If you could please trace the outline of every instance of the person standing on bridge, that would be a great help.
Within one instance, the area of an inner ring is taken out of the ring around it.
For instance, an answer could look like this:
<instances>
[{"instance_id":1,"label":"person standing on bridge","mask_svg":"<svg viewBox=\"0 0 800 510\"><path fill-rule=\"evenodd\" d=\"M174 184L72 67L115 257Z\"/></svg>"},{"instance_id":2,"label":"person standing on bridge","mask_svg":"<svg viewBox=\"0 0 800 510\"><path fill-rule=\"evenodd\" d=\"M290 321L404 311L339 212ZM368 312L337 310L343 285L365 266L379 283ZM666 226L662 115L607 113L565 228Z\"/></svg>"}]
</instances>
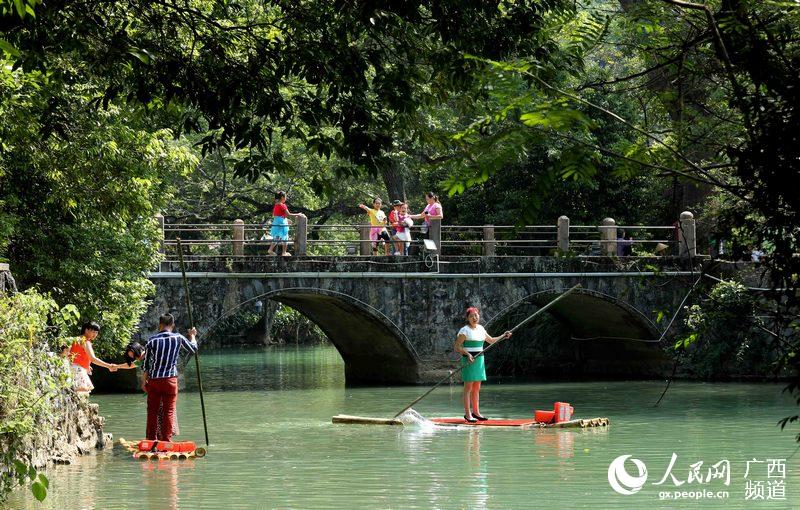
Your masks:
<instances>
[{"instance_id":1,"label":"person standing on bridge","mask_svg":"<svg viewBox=\"0 0 800 510\"><path fill-rule=\"evenodd\" d=\"M152 440L170 441L173 433L175 410L178 392L177 375L177 363L180 351L183 349L193 354L198 351L195 327L188 331L189 339L178 333L174 333L174 317L168 313L161 316L159 320L159 333L150 337L146 345L143 365L144 377L142 388L147 394L147 415L146 438ZM159 431L159 419L162 424Z\"/></svg>"},{"instance_id":2,"label":"person standing on bridge","mask_svg":"<svg viewBox=\"0 0 800 510\"><path fill-rule=\"evenodd\" d=\"M493 343L510 337L512 333L508 331L497 337L490 336L483 326L479 324L480 316L479 308L469 307L466 311L466 325L459 330L454 348L456 352L461 354L462 378L464 386L462 398L465 412L464 419L470 423L487 420L479 411L479 394L482 381L486 381L486 374L483 354L479 354L484 348L484 342Z\"/></svg>"},{"instance_id":3,"label":"person standing on bridge","mask_svg":"<svg viewBox=\"0 0 800 510\"><path fill-rule=\"evenodd\" d=\"M389 257L391 240L386 227L386 216L382 209L382 201L379 197L375 197L373 201L373 207L370 208L363 204L359 204L359 207L367 213L370 221L370 228L369 237L372 243L372 250L373 256L377 255L379 244L383 244L385 249L385 255Z\"/></svg>"},{"instance_id":4,"label":"person standing on bridge","mask_svg":"<svg viewBox=\"0 0 800 510\"><path fill-rule=\"evenodd\" d=\"M423 219L424 222L421 228L421 233L423 237L429 239L430 220L443 220L443 210L438 195L430 191L425 193L426 205L422 213L415 215L411 215L411 219Z\"/></svg>"},{"instance_id":5,"label":"person standing on bridge","mask_svg":"<svg viewBox=\"0 0 800 510\"><path fill-rule=\"evenodd\" d=\"M275 192L275 204L273 210L273 217L270 232L273 241L268 249L268 255L276 255L275 248L278 243L283 245L282 256L292 256L288 251L289 223L288 217L292 217L305 216L301 213L290 213L286 204L286 193L282 191Z\"/></svg>"}]
</instances>

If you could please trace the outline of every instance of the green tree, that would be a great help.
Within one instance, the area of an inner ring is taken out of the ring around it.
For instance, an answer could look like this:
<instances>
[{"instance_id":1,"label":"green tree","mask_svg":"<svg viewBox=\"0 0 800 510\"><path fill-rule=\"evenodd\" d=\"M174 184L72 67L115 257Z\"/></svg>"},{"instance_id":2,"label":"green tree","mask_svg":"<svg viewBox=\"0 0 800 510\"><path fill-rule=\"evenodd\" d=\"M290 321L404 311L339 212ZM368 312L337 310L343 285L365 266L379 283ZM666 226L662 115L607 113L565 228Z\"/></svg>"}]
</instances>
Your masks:
<instances>
[{"instance_id":1,"label":"green tree","mask_svg":"<svg viewBox=\"0 0 800 510\"><path fill-rule=\"evenodd\" d=\"M197 161L189 150L173 139L172 133L164 130L152 132L141 128L142 119L131 109L110 104L100 112L88 105L96 89L88 85L51 81L44 75L13 70L6 64L0 65L0 201L6 222L4 235L5 253L22 288L34 285L51 294L60 304L73 303L80 309L82 320L98 320L103 327L103 334L96 348L100 356L116 356L136 326L146 304L145 299L152 286L145 276L158 259L157 229L154 215L167 205L170 198L170 179L188 170Z\"/></svg>"}]
</instances>

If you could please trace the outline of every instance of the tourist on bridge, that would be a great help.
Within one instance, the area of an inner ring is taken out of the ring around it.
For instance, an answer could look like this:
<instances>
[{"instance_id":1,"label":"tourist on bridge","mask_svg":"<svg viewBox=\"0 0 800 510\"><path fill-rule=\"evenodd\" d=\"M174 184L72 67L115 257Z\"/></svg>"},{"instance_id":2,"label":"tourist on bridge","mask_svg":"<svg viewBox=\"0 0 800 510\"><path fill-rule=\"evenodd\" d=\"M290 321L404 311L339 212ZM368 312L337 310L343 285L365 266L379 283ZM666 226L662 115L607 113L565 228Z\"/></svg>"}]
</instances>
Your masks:
<instances>
[{"instance_id":1,"label":"tourist on bridge","mask_svg":"<svg viewBox=\"0 0 800 510\"><path fill-rule=\"evenodd\" d=\"M92 372L91 364L102 366L112 372L117 371L117 365L106 362L96 357L92 345L92 343L98 335L101 327L95 322L86 322L81 326L80 336L75 339L71 345L68 355L71 363L71 371L73 379L73 386L78 394L87 395L94 389L94 387L89 376Z\"/></svg>"},{"instance_id":2,"label":"tourist on bridge","mask_svg":"<svg viewBox=\"0 0 800 510\"><path fill-rule=\"evenodd\" d=\"M482 381L486 381L486 374L483 354L479 354L484 348L484 341L492 344L502 339L509 338L512 334L509 330L497 337L490 336L483 326L479 324L480 316L479 308L469 307L466 311L466 325L459 330L455 344L454 350L461 355L462 379L464 383L463 396L463 403L465 412L464 419L469 422L484 421L488 419L480 414L479 405L479 394Z\"/></svg>"},{"instance_id":3,"label":"tourist on bridge","mask_svg":"<svg viewBox=\"0 0 800 510\"><path fill-rule=\"evenodd\" d=\"M188 331L189 339L178 333L174 333L174 317L170 314L163 314L159 320L159 333L150 337L146 345L143 365L144 377L142 388L147 394L147 414L146 439L170 441L174 430L175 412L178 390L177 376L178 372L177 365L179 354L182 349L192 353L197 353L198 346L195 340L196 332L195 327ZM159 420L161 424L159 431Z\"/></svg>"},{"instance_id":4,"label":"tourist on bridge","mask_svg":"<svg viewBox=\"0 0 800 510\"><path fill-rule=\"evenodd\" d=\"M396 249L394 255L408 255L408 249L412 241L411 230L410 226L413 226L413 220L408 213L408 207L406 203L401 203L397 216L396 215L397 221L395 228L396 232L394 236Z\"/></svg>"},{"instance_id":5,"label":"tourist on bridge","mask_svg":"<svg viewBox=\"0 0 800 510\"><path fill-rule=\"evenodd\" d=\"M388 220L390 227L390 236L394 245L393 255L399 255L403 250L403 242L398 239L397 236L398 228L401 228L400 221L400 210L404 203L399 200L394 200L392 203L392 210L389 215Z\"/></svg>"},{"instance_id":6,"label":"tourist on bridge","mask_svg":"<svg viewBox=\"0 0 800 510\"><path fill-rule=\"evenodd\" d=\"M623 229L620 233L616 241L616 250L617 256L632 256L632 247L633 243L632 236Z\"/></svg>"},{"instance_id":7,"label":"tourist on bridge","mask_svg":"<svg viewBox=\"0 0 800 510\"><path fill-rule=\"evenodd\" d=\"M421 233L424 238L429 238L430 220L443 220L443 210L438 195L430 191L425 193L426 206L422 213L410 216L413 219L423 219L424 222L421 228Z\"/></svg>"},{"instance_id":8,"label":"tourist on bridge","mask_svg":"<svg viewBox=\"0 0 800 510\"><path fill-rule=\"evenodd\" d=\"M369 217L371 227L370 228L369 237L372 244L372 251L373 255L377 255L379 244L383 244L385 249L385 254L387 257L390 253L391 238L386 228L386 216L382 209L382 201L379 197L375 197L373 201L373 207L370 208L363 204L359 204L359 207L367 213Z\"/></svg>"},{"instance_id":9,"label":"tourist on bridge","mask_svg":"<svg viewBox=\"0 0 800 510\"><path fill-rule=\"evenodd\" d=\"M395 238L394 237L396 233L396 229L399 219L399 212L401 205L402 207L403 202L399 200L394 200L391 205L392 205L392 209L389 214L388 220L389 226L389 233L391 238Z\"/></svg>"},{"instance_id":10,"label":"tourist on bridge","mask_svg":"<svg viewBox=\"0 0 800 510\"><path fill-rule=\"evenodd\" d=\"M268 249L268 255L276 255L275 248L278 243L283 245L282 256L292 256L288 251L287 245L289 234L289 227L290 221L287 217L304 217L303 213L290 213L286 204L286 193L282 191L275 192L275 204L273 210L273 217L270 232L273 241Z\"/></svg>"}]
</instances>

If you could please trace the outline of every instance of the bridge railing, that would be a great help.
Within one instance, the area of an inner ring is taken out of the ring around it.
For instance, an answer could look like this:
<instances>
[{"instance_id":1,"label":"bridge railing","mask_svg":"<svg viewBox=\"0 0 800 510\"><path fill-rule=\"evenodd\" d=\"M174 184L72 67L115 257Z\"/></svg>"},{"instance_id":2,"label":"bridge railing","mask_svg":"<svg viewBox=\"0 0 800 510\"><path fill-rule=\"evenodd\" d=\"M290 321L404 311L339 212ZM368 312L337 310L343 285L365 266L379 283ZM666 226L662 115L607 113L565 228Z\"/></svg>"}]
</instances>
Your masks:
<instances>
[{"instance_id":1,"label":"bridge railing","mask_svg":"<svg viewBox=\"0 0 800 510\"><path fill-rule=\"evenodd\" d=\"M688 257L696 255L694 215L685 211L675 224L667 226L637 225L619 225L611 218L606 218L598 225L571 225L568 217L562 215L554 225L442 225L441 220L432 220L425 234L422 225L411 226L412 244L411 255L422 249L418 240L424 236L433 241L438 254L470 256L541 256L557 254L571 254L579 256L616 256L629 253L634 256L653 255L677 255ZM177 238L181 238L186 262L196 262L210 259L265 256L273 241L269 234L271 224L246 224L241 219L229 224L166 224L162 216L157 216L162 233L162 247L166 261L177 261ZM369 238L370 224L308 224L306 218L298 217L290 224L288 247L293 254L303 256L373 256L374 243ZM379 247L377 255L384 254L384 249Z\"/></svg>"}]
</instances>

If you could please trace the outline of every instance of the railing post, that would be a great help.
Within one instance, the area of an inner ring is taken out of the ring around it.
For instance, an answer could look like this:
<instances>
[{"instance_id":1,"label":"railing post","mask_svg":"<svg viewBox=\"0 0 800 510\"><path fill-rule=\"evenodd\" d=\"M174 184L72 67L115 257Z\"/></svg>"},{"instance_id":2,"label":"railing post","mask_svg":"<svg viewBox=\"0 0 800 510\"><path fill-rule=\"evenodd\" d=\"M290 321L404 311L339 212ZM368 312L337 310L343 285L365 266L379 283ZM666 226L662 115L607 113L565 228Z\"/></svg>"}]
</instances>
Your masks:
<instances>
[{"instance_id":1,"label":"railing post","mask_svg":"<svg viewBox=\"0 0 800 510\"><path fill-rule=\"evenodd\" d=\"M557 225L557 248L559 253L569 253L569 233L570 221L568 217L563 215L558 218Z\"/></svg>"},{"instance_id":2,"label":"railing post","mask_svg":"<svg viewBox=\"0 0 800 510\"><path fill-rule=\"evenodd\" d=\"M606 218L602 220L601 237L601 252L606 255L611 256L616 255L616 248L617 230L615 224L615 220L612 218Z\"/></svg>"},{"instance_id":3,"label":"railing post","mask_svg":"<svg viewBox=\"0 0 800 510\"><path fill-rule=\"evenodd\" d=\"M359 251L361 256L371 256L372 254L371 244L369 236L370 230L370 225L361 225L358 227L360 243L359 244L360 248ZM392 247L392 251L394 251L394 247Z\"/></svg>"},{"instance_id":4,"label":"railing post","mask_svg":"<svg viewBox=\"0 0 800 510\"><path fill-rule=\"evenodd\" d=\"M428 238L433 241L436 245L438 255L442 255L443 250L441 244L441 219L430 219L429 222Z\"/></svg>"},{"instance_id":5,"label":"railing post","mask_svg":"<svg viewBox=\"0 0 800 510\"><path fill-rule=\"evenodd\" d=\"M244 256L244 221L240 219L236 219L233 223L232 231L232 235L233 241L232 246L233 256Z\"/></svg>"},{"instance_id":6,"label":"railing post","mask_svg":"<svg viewBox=\"0 0 800 510\"><path fill-rule=\"evenodd\" d=\"M155 217L157 223L159 243L159 247L158 251L161 255L165 255L165 220L163 214L157 213ZM158 263L157 271L160 272L161 270L161 259Z\"/></svg>"},{"instance_id":7,"label":"railing post","mask_svg":"<svg viewBox=\"0 0 800 510\"><path fill-rule=\"evenodd\" d=\"M295 219L296 228L295 239L295 256L305 256L307 253L307 243L308 221L306 216L296 216Z\"/></svg>"},{"instance_id":8,"label":"railing post","mask_svg":"<svg viewBox=\"0 0 800 510\"><path fill-rule=\"evenodd\" d=\"M484 240L483 247L483 256L490 257L495 256L496 251L495 234L494 225L485 225L483 228L483 236Z\"/></svg>"},{"instance_id":9,"label":"railing post","mask_svg":"<svg viewBox=\"0 0 800 510\"><path fill-rule=\"evenodd\" d=\"M679 247L679 253L681 258L689 258L697 256L696 247L696 230L695 220L693 215L690 211L685 211L680 214L678 235Z\"/></svg>"}]
</instances>

